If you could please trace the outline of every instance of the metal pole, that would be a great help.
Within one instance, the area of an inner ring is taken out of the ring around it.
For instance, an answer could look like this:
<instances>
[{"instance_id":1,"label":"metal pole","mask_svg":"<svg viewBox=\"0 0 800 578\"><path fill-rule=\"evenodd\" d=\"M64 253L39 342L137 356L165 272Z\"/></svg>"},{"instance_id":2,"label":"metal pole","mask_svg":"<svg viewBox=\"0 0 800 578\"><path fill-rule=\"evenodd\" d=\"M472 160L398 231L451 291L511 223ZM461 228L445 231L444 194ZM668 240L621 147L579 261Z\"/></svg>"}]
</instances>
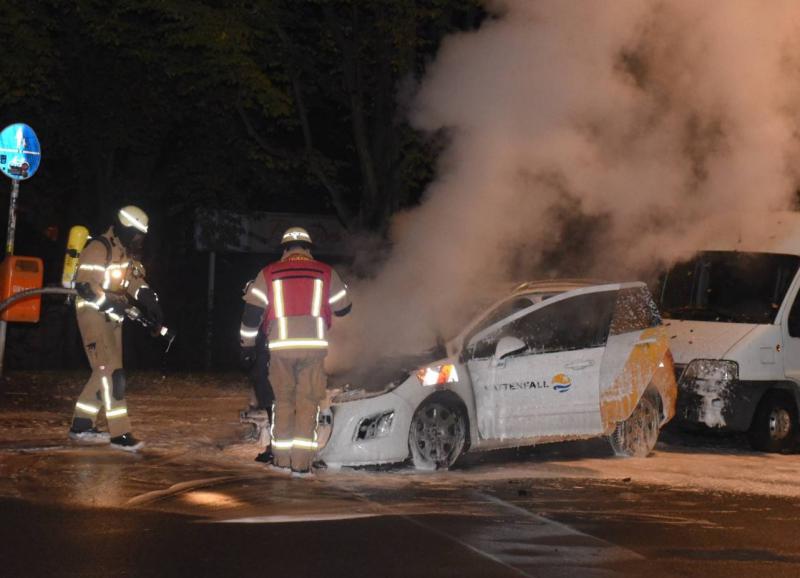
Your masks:
<instances>
[{"instance_id":1,"label":"metal pole","mask_svg":"<svg viewBox=\"0 0 800 578\"><path fill-rule=\"evenodd\" d=\"M9 209L9 215L6 246L6 255L14 255L14 247L16 223L16 208L19 191L19 181L13 180Z\"/></svg>"},{"instance_id":2,"label":"metal pole","mask_svg":"<svg viewBox=\"0 0 800 578\"><path fill-rule=\"evenodd\" d=\"M16 223L16 207L19 190L19 181L13 178L12 183L12 187L9 205L9 215L6 245L6 257L14 254L14 247ZM4 363L4 359L7 331L7 322L0 319L0 377L3 377Z\"/></svg>"},{"instance_id":3,"label":"metal pole","mask_svg":"<svg viewBox=\"0 0 800 578\"><path fill-rule=\"evenodd\" d=\"M213 329L214 307L215 277L215 269L216 255L215 251L210 251L208 263L208 285L207 308L207 324L206 347L206 355L205 366L207 370L211 369L212 361Z\"/></svg>"}]
</instances>

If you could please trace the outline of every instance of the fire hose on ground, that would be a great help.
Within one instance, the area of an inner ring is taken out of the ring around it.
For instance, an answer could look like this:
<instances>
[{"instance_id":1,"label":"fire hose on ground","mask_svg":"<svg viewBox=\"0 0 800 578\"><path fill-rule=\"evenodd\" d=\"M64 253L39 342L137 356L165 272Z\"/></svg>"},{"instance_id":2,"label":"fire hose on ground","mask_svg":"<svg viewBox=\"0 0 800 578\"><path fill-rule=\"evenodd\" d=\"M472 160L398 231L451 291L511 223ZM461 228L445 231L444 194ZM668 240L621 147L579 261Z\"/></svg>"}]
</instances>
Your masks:
<instances>
[{"instance_id":1,"label":"fire hose on ground","mask_svg":"<svg viewBox=\"0 0 800 578\"><path fill-rule=\"evenodd\" d=\"M156 335L163 338L167 341L167 345L163 353L162 364L162 376L165 372L166 357L176 336L177 335L165 326L156 324L142 313L141 309L132 304L125 312L126 317L137 322L141 325L150 330ZM70 297L78 296L75 289L59 287L44 287L21 291L0 302L0 312L1 312L16 302L33 296L42 294L63 295Z\"/></svg>"}]
</instances>

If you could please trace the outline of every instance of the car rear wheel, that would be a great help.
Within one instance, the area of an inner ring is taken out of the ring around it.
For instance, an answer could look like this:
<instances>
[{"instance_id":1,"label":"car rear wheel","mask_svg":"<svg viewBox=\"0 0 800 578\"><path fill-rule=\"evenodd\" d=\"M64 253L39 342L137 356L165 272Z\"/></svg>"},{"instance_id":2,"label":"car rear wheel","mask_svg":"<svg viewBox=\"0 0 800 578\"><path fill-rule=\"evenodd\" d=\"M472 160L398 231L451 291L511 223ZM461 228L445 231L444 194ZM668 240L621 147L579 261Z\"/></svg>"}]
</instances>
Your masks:
<instances>
[{"instance_id":1,"label":"car rear wheel","mask_svg":"<svg viewBox=\"0 0 800 578\"><path fill-rule=\"evenodd\" d=\"M767 393L759 404L748 433L749 442L753 449L766 452L783 452L792 450L797 445L798 415L796 405L790 394L785 392L773 391Z\"/></svg>"},{"instance_id":2,"label":"car rear wheel","mask_svg":"<svg viewBox=\"0 0 800 578\"><path fill-rule=\"evenodd\" d=\"M409 447L413 464L417 469L428 470L447 469L452 466L465 448L467 427L464 412L455 406L437 401L423 402L412 418L409 434Z\"/></svg>"},{"instance_id":3,"label":"car rear wheel","mask_svg":"<svg viewBox=\"0 0 800 578\"><path fill-rule=\"evenodd\" d=\"M609 441L616 455L630 457L647 457L655 447L659 434L660 417L657 404L650 395L645 395L640 400L633 412L626 420L618 423L614 431L609 437Z\"/></svg>"}]
</instances>

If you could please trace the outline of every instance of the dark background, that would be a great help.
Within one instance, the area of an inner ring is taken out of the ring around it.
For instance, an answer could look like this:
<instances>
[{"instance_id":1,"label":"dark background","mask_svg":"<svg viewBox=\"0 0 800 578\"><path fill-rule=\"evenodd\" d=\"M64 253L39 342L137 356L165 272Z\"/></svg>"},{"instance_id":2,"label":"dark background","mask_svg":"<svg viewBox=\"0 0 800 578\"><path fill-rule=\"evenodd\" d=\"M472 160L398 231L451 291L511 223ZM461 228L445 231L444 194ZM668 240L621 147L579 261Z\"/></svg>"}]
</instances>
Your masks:
<instances>
[{"instance_id":1,"label":"dark background","mask_svg":"<svg viewBox=\"0 0 800 578\"><path fill-rule=\"evenodd\" d=\"M152 218L144 258L150 283L160 292L168 323L179 333L168 362L175 368L198 368L206 356L208 254L196 250L193 240L195 209L334 214L351 234L383 235L393 213L418 202L431 177L444 135L422 135L407 123L407 109L421 77L447 34L476 28L486 16L474 0L266 0L262 1L102 0L0 1L4 54L0 61L0 126L20 121L33 126L42 145L42 163L34 178L21 182L16 253L45 259L45 284L56 285L60 280L66 237L72 224L86 224L94 234L103 231L120 205L137 204ZM72 311L60 297L45 297L39 325L10 324L6 362L9 368L68 368L85 366ZM216 262L216 289L212 367L225 368L236 364L242 287L274 254L219 253ZM128 322L125 365L133 369L159 365L162 345ZM0 202L0 221L6 217L9 194Z\"/></svg>"}]
</instances>

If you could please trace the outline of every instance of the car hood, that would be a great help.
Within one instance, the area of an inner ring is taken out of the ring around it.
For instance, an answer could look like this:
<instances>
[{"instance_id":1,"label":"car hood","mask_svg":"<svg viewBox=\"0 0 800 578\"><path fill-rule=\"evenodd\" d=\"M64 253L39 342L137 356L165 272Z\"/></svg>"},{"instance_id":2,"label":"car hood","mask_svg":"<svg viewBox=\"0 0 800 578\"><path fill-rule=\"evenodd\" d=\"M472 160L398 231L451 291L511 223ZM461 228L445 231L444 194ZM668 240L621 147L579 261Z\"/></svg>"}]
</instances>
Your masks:
<instances>
[{"instance_id":1,"label":"car hood","mask_svg":"<svg viewBox=\"0 0 800 578\"><path fill-rule=\"evenodd\" d=\"M438 363L437 361L445 352L443 346L439 345L431 349L419 353L389 356L374 360L336 375L329 376L328 385L329 389L337 392L334 398L335 403L376 396L396 388L419 369Z\"/></svg>"},{"instance_id":2,"label":"car hood","mask_svg":"<svg viewBox=\"0 0 800 578\"><path fill-rule=\"evenodd\" d=\"M668 339L669 347L677 364L685 364L694 359L702 358L713 359L723 358L732 347L755 329L759 325L753 324L678 320L674 319L664 319L664 325Z\"/></svg>"}]
</instances>

